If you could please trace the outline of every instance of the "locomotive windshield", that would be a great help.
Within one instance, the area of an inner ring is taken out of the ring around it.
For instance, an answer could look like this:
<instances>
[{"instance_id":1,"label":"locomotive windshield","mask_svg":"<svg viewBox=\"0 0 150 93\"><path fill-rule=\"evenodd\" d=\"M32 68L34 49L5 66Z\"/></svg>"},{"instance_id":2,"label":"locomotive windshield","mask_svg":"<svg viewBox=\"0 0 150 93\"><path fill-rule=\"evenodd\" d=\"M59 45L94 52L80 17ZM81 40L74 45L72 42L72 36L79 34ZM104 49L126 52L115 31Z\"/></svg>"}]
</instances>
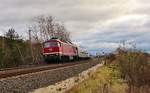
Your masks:
<instances>
[{"instance_id":1,"label":"locomotive windshield","mask_svg":"<svg viewBox=\"0 0 150 93\"><path fill-rule=\"evenodd\" d=\"M56 42L48 42L44 43L44 45L45 49L46 47L50 47L53 46L51 47L56 46L60 45Z\"/></svg>"}]
</instances>

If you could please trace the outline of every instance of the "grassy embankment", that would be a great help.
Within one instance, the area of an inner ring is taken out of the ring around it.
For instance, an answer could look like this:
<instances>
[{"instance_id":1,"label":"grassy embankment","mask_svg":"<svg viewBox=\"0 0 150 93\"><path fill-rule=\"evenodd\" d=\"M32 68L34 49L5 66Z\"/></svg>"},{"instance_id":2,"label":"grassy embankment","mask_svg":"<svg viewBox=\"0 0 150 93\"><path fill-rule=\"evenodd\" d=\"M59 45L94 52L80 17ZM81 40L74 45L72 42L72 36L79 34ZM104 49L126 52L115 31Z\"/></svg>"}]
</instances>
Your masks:
<instances>
[{"instance_id":1,"label":"grassy embankment","mask_svg":"<svg viewBox=\"0 0 150 93\"><path fill-rule=\"evenodd\" d=\"M150 93L150 75L149 77L150 69L150 58L148 54L138 51L123 51L121 50L116 56L112 55L108 57L105 57L105 59L106 65L101 68L100 68L94 73L90 75L90 78L84 81L80 84L71 89L68 93Z\"/></svg>"},{"instance_id":2,"label":"grassy embankment","mask_svg":"<svg viewBox=\"0 0 150 93\"><path fill-rule=\"evenodd\" d=\"M120 76L119 77L119 72L112 67L114 66L105 66L101 68L97 68L99 69L94 73L90 75L90 78L84 81L80 84L77 86L76 86L67 93L125 93L125 90L127 86L123 81L123 80L119 78Z\"/></svg>"}]
</instances>

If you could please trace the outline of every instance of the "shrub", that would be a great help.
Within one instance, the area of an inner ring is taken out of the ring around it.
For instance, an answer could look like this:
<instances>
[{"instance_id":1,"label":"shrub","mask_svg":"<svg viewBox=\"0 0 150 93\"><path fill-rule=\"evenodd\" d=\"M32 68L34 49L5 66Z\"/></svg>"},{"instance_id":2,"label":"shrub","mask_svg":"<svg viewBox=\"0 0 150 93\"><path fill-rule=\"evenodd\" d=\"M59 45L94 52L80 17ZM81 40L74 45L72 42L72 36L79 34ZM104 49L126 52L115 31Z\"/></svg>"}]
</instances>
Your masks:
<instances>
[{"instance_id":1,"label":"shrub","mask_svg":"<svg viewBox=\"0 0 150 93\"><path fill-rule=\"evenodd\" d=\"M147 91L149 90L144 88L148 88L146 87L150 85L150 67L149 56L147 54L140 51L135 51L129 50L131 51L126 51L122 52L117 55L117 61L122 78L124 78L126 81L129 87L129 91L127 92L132 93L134 92L135 93L134 91L138 91L138 93L140 93L141 89L142 89L143 92L141 93L147 93L149 92L145 92L143 91Z\"/></svg>"}]
</instances>

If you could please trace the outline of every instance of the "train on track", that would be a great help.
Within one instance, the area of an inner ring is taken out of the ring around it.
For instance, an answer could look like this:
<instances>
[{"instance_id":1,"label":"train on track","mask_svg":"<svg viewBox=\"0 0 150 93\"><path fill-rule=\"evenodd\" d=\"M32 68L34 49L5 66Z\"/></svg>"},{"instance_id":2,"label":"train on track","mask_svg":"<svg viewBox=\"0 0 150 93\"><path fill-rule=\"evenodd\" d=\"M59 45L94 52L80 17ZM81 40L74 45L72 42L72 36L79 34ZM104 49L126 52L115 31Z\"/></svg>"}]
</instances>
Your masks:
<instances>
[{"instance_id":1,"label":"train on track","mask_svg":"<svg viewBox=\"0 0 150 93\"><path fill-rule=\"evenodd\" d=\"M82 49L76 45L70 42L64 41L59 39L53 38L49 40L48 40L43 43L43 55L45 62L49 63L51 62L55 62L70 61L82 59L89 59L90 57L88 52Z\"/></svg>"}]
</instances>

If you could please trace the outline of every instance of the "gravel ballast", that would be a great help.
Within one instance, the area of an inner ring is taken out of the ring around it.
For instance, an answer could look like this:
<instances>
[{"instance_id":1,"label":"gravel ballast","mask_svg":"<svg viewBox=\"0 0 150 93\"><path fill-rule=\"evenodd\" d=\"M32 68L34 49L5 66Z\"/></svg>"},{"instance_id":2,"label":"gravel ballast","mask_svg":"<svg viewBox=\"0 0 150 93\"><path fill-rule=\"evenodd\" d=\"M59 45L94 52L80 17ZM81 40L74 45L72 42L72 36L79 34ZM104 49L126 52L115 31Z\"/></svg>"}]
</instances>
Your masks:
<instances>
[{"instance_id":1,"label":"gravel ballast","mask_svg":"<svg viewBox=\"0 0 150 93\"><path fill-rule=\"evenodd\" d=\"M62 81L58 82L53 85L49 85L48 87L39 88L34 91L30 92L31 93L69 93L69 90L70 92L72 88L77 86L83 82L85 80L86 80L93 74L97 71L97 69L103 66L103 64L99 64L97 65L92 67L82 72L76 76L72 77Z\"/></svg>"},{"instance_id":2,"label":"gravel ballast","mask_svg":"<svg viewBox=\"0 0 150 93\"><path fill-rule=\"evenodd\" d=\"M2 79L0 79L0 91L1 89L0 93L27 93L35 90L36 89L44 87L55 84L56 83L66 79L77 75L83 71L87 70L87 69L92 67L98 64L99 63L98 61L94 61L92 60L91 62L83 63L85 64L80 64L72 66L66 67L50 70L43 71L35 73L32 73L28 74L15 77L6 78Z\"/></svg>"}]
</instances>

